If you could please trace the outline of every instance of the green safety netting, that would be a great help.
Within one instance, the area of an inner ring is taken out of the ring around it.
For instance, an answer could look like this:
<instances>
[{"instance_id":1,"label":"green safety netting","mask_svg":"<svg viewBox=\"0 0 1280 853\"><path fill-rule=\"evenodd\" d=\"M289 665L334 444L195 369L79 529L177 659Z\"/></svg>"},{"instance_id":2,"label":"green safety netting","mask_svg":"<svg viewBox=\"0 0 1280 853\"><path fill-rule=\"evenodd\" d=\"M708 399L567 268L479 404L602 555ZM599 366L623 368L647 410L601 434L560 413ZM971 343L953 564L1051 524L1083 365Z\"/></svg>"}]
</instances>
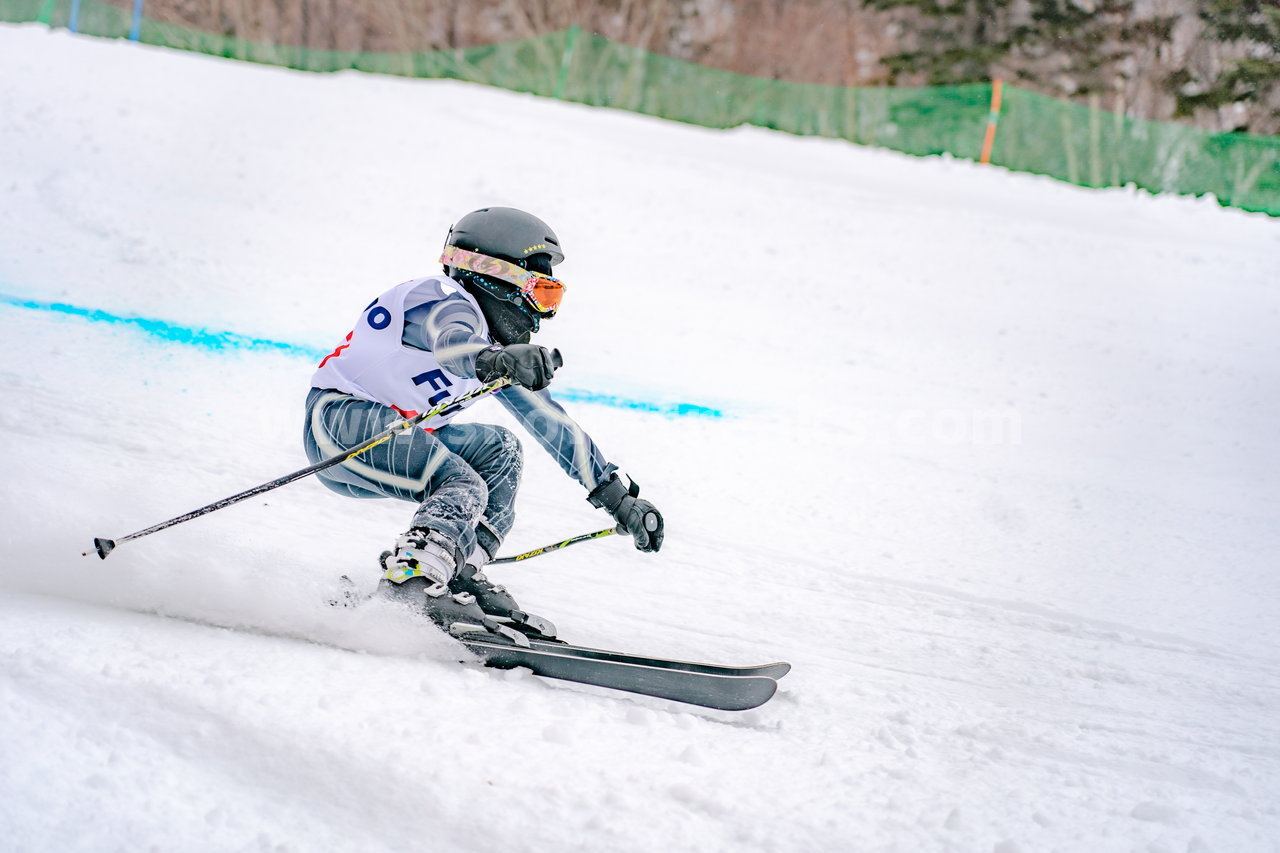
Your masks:
<instances>
[{"instance_id":1,"label":"green safety netting","mask_svg":"<svg viewBox=\"0 0 1280 853\"><path fill-rule=\"evenodd\" d=\"M0 0L0 21L38 21L92 35L123 38L236 59L322 72L349 69L406 76L459 79L592 105L612 107L715 128L752 124L798 134L840 138L917 155L944 154L978 160L991 114L992 85L987 83L940 87L838 87L766 79L707 68L611 41L574 29L513 42L444 51L392 53L334 51L254 42L134 16L132 0ZM1005 86L990 162L1091 187L1133 185L1150 191L1215 196L1220 203L1280 216L1280 137L1217 133L1172 123L1137 119Z\"/></svg>"}]
</instances>

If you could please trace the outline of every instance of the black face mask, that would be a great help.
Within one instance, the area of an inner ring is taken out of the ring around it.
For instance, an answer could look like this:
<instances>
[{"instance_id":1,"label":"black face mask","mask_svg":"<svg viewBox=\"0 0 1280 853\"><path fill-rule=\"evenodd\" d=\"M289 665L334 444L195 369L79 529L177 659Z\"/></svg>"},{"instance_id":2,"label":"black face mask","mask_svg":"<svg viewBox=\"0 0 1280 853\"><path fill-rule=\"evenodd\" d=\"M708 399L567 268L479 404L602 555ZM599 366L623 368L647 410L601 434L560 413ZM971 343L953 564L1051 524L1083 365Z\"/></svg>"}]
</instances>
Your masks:
<instances>
[{"instance_id":1,"label":"black face mask","mask_svg":"<svg viewBox=\"0 0 1280 853\"><path fill-rule=\"evenodd\" d=\"M453 269L450 276L460 282L467 291L476 298L489 328L490 335L498 343L505 346L517 343L529 343L532 334L539 330L539 318L509 284L494 282L470 271ZM494 290L513 295L516 301L510 301L494 294Z\"/></svg>"}]
</instances>

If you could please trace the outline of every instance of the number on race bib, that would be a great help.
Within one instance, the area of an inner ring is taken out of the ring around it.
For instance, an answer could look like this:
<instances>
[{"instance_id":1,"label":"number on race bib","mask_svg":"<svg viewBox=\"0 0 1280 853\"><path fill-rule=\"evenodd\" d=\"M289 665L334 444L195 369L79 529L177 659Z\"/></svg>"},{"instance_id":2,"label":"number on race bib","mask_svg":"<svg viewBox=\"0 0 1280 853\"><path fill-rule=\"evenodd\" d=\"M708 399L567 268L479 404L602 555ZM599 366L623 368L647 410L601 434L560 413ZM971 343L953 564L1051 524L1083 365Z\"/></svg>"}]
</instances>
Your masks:
<instances>
[{"instance_id":1,"label":"number on race bib","mask_svg":"<svg viewBox=\"0 0 1280 853\"><path fill-rule=\"evenodd\" d=\"M391 313L384 307L380 306L376 306L367 314L367 321L370 327L375 330L380 331L388 327L391 322Z\"/></svg>"}]
</instances>

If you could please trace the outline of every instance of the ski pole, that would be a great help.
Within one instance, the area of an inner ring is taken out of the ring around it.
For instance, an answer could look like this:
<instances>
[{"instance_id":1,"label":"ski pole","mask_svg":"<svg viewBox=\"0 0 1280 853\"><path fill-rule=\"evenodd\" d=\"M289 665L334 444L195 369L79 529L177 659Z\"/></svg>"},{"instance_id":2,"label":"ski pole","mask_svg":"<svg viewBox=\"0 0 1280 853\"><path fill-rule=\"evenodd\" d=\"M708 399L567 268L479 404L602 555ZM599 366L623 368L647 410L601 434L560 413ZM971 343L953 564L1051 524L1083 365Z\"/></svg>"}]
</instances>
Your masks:
<instances>
[{"instance_id":1,"label":"ski pole","mask_svg":"<svg viewBox=\"0 0 1280 853\"><path fill-rule=\"evenodd\" d=\"M512 563L521 561L565 548L578 543L609 536L621 532L619 526L606 529L573 537L565 541L548 545L517 555L506 557L497 558L490 561L489 565Z\"/></svg>"},{"instance_id":2,"label":"ski pole","mask_svg":"<svg viewBox=\"0 0 1280 853\"><path fill-rule=\"evenodd\" d=\"M337 465L389 440L397 434L411 429L455 405L467 402L499 390L511 383L511 379L503 377L479 388L443 403L427 411L394 423L381 432L361 444L304 468L179 516L117 539L94 538L95 551L104 560L119 544L140 538L215 511Z\"/></svg>"}]
</instances>

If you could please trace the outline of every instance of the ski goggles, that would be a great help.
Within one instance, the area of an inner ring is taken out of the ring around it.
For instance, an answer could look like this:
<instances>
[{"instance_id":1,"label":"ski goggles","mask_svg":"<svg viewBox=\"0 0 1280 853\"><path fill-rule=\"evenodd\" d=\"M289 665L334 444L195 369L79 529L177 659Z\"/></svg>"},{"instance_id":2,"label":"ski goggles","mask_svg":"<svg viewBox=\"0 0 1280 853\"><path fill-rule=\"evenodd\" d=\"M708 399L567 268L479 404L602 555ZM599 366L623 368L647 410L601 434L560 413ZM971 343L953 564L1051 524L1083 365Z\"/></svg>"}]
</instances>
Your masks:
<instances>
[{"instance_id":1,"label":"ski goggles","mask_svg":"<svg viewBox=\"0 0 1280 853\"><path fill-rule=\"evenodd\" d=\"M470 251L451 245L446 245L440 260L442 264L494 278L514 286L528 303L542 315L554 315L562 300L566 287L559 279L534 271L525 269L510 261Z\"/></svg>"}]
</instances>

